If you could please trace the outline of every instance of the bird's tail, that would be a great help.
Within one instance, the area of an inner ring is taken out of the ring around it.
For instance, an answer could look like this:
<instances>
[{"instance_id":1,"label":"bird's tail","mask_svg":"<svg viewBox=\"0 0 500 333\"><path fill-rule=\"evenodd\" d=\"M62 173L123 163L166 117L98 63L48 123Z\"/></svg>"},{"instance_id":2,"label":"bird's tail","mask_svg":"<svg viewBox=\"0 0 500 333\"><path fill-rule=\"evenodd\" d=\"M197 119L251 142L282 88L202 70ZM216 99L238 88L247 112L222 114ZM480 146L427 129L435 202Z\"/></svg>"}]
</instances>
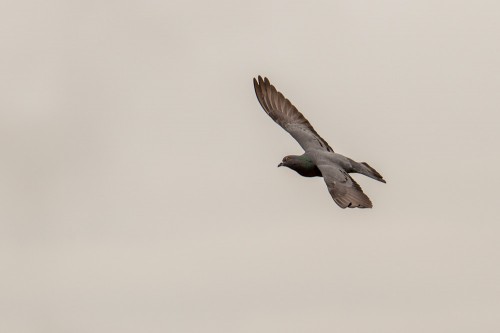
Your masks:
<instances>
[{"instance_id":1,"label":"bird's tail","mask_svg":"<svg viewBox=\"0 0 500 333\"><path fill-rule=\"evenodd\" d=\"M384 183L386 183L386 181L382 178L384 177L373 168L365 162L360 162L361 170L358 172L365 175L369 177Z\"/></svg>"}]
</instances>

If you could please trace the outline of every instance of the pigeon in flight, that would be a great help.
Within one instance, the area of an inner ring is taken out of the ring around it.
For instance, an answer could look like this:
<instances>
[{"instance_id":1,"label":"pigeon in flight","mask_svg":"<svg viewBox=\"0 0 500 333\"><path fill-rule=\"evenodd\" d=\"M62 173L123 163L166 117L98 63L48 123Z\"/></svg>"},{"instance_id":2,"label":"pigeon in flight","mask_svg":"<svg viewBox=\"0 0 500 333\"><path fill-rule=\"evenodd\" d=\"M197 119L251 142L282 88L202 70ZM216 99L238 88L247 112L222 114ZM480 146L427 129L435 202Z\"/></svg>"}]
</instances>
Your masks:
<instances>
[{"instance_id":1,"label":"pigeon in flight","mask_svg":"<svg viewBox=\"0 0 500 333\"><path fill-rule=\"evenodd\" d=\"M359 173L384 183L386 182L379 173L365 162L360 163L342 155L334 152L327 142L317 133L307 119L299 112L295 106L271 85L268 79L259 76L257 81L254 77L253 82L257 98L264 111L279 125L293 137L305 151L302 155L286 155L278 166L284 166L292 169L302 176L307 177L323 177L329 192L335 202L342 208L372 208L372 203L368 196L364 194L361 188L348 173Z\"/></svg>"}]
</instances>

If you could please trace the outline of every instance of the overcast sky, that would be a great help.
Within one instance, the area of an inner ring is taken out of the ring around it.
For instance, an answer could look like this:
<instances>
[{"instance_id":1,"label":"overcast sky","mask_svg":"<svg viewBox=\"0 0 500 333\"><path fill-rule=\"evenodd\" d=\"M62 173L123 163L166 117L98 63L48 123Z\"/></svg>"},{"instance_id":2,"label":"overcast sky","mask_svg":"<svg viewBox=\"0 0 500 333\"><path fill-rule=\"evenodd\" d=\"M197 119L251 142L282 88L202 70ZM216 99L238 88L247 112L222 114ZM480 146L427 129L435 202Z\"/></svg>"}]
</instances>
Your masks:
<instances>
[{"instance_id":1,"label":"overcast sky","mask_svg":"<svg viewBox=\"0 0 500 333\"><path fill-rule=\"evenodd\" d=\"M496 1L388 1L107 1L48 1L3 1L0 5L0 154L0 331L9 333L54 332L188 332L342 332L347 333L500 332L499 152L500 136L500 4ZM300 146L265 114L256 100L251 78L264 74L307 118L334 150L358 161L366 161L385 177L387 185L359 175L354 176L374 203L374 209L340 209L331 198L322 179L302 178L289 169L275 167L285 155L302 153Z\"/></svg>"}]
</instances>

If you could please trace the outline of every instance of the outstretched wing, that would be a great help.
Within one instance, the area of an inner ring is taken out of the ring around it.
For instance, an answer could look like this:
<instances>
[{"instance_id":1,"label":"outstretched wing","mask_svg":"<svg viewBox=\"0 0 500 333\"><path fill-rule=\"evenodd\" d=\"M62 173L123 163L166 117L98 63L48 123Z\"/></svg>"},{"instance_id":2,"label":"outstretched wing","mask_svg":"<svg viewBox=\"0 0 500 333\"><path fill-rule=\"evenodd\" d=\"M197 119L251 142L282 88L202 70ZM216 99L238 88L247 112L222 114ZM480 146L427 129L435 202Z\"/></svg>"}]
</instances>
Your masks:
<instances>
[{"instance_id":1,"label":"outstretched wing","mask_svg":"<svg viewBox=\"0 0 500 333\"><path fill-rule=\"evenodd\" d=\"M363 192L360 186L349 175L345 170L336 165L324 165L318 165L326 184L330 194L335 202L342 208L372 208L372 204L369 198Z\"/></svg>"},{"instance_id":2,"label":"outstretched wing","mask_svg":"<svg viewBox=\"0 0 500 333\"><path fill-rule=\"evenodd\" d=\"M307 119L299 112L295 106L271 85L268 79L258 76L258 82L255 78L253 79L255 91L258 99L262 107L269 116L295 139L305 151L312 149L318 149L333 152L333 150L328 144L314 129Z\"/></svg>"}]
</instances>

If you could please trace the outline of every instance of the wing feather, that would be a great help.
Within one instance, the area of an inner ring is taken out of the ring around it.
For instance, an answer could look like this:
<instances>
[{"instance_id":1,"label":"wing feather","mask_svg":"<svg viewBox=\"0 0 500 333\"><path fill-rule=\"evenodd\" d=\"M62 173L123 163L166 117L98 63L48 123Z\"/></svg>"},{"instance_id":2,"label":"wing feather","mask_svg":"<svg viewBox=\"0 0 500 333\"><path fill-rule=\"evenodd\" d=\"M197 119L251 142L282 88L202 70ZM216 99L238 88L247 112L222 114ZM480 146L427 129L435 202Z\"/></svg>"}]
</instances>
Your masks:
<instances>
[{"instance_id":1,"label":"wing feather","mask_svg":"<svg viewBox=\"0 0 500 333\"><path fill-rule=\"evenodd\" d=\"M264 110L273 120L294 137L305 151L312 149L318 149L333 152L333 150L328 144L314 129L307 119L297 109L282 93L277 91L267 78L262 79L261 75L257 79L253 79L256 95L259 102Z\"/></svg>"},{"instance_id":2,"label":"wing feather","mask_svg":"<svg viewBox=\"0 0 500 333\"><path fill-rule=\"evenodd\" d=\"M364 194L362 189L358 183L346 172L338 166L334 165L319 165L318 167L321 172L330 194L335 202L342 208L372 208L372 203L366 194Z\"/></svg>"}]
</instances>

